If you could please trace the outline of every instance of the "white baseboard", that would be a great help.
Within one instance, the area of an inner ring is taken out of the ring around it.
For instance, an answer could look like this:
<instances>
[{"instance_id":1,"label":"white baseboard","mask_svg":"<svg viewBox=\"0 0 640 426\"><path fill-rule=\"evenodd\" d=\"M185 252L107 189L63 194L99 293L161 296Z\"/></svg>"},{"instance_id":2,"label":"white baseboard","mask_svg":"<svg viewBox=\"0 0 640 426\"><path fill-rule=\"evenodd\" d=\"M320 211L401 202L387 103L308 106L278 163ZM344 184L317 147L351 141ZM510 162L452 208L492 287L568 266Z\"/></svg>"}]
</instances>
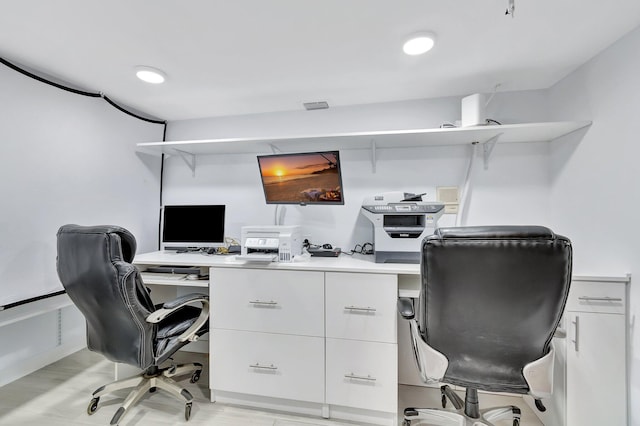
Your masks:
<instances>
[{"instance_id":1,"label":"white baseboard","mask_svg":"<svg viewBox=\"0 0 640 426\"><path fill-rule=\"evenodd\" d=\"M69 342L45 352L37 354L34 356L6 366L0 372L0 386L3 386L13 381L32 373L37 370L44 367L65 357L86 347L86 343L84 338L80 338L74 341Z\"/></svg>"}]
</instances>

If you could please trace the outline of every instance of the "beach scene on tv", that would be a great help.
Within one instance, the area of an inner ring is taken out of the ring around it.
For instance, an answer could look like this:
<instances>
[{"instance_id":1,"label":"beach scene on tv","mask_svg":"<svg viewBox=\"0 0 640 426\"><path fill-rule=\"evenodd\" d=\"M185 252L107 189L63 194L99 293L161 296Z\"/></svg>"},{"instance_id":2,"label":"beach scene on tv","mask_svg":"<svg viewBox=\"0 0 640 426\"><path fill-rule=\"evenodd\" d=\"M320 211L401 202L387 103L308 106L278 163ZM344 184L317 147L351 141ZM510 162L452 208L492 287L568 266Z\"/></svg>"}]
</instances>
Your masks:
<instances>
[{"instance_id":1,"label":"beach scene on tv","mask_svg":"<svg viewBox=\"0 0 640 426\"><path fill-rule=\"evenodd\" d=\"M258 157L264 190L267 203L336 203L340 204L343 202L338 152L323 152L286 155L278 155Z\"/></svg>"}]
</instances>

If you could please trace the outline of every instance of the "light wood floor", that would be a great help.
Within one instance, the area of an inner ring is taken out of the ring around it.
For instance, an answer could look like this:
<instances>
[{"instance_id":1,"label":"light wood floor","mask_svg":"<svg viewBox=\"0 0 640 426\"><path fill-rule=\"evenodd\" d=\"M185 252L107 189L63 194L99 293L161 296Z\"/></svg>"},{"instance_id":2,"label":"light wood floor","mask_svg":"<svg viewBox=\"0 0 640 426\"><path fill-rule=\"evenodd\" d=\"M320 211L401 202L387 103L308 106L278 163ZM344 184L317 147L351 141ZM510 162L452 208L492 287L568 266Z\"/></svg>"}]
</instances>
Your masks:
<instances>
[{"instance_id":1,"label":"light wood floor","mask_svg":"<svg viewBox=\"0 0 640 426\"><path fill-rule=\"evenodd\" d=\"M97 411L90 417L86 412L91 394L96 388L113 380L114 369L112 364L99 355L82 350L16 381L0 388L0 425L25 426L29 425L40 426L107 425L128 391L124 390L102 397ZM200 382L191 385L185 378L186 388L195 396L191 420L186 423L184 419L183 403L161 391L143 398L122 420L121 426L190 425L194 426L203 425L237 426L242 425L269 426L324 426L353 425L353 423L326 420L321 418L296 416L280 413L244 408L209 402L208 377L205 367ZM424 407L437 407L439 403L439 390L409 386L399 386L399 407L413 406ZM542 425L521 399L510 397L496 397L489 395L480 395L481 407L509 405L518 405L523 411L521 426L538 426ZM201 362L207 366L206 354L181 353L176 362Z\"/></svg>"}]
</instances>

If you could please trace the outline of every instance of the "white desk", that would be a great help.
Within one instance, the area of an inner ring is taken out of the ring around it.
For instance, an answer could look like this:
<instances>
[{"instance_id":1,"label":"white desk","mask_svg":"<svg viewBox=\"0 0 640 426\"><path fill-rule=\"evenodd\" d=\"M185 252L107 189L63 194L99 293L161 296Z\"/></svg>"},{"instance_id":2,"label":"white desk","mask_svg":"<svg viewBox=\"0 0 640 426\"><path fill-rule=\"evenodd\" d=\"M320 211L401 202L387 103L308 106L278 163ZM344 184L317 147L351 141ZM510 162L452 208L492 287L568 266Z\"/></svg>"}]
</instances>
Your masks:
<instances>
[{"instance_id":1,"label":"white desk","mask_svg":"<svg viewBox=\"0 0 640 426\"><path fill-rule=\"evenodd\" d=\"M420 267L416 264L377 264L368 256L329 258L312 258L307 262L265 263L237 261L234 256L220 256L191 253L154 252L137 255L134 262L143 269L147 265L179 265L209 268L210 279L206 281L190 281L182 278L151 280L153 284L183 287L209 287L212 309L209 350L211 355L210 376L211 400L312 415L357 421L367 424L397 425L397 401L398 383L418 384L405 326L398 334L397 296L418 297ZM618 338L609 341L608 348L589 347L589 362L598 362L611 384L592 398L606 402L607 413L614 404L621 417L626 417L626 364L618 359L626 353L626 306L628 277L574 277L567 312L585 310L597 315L622 315L616 325ZM589 377L590 372L577 370L585 354L572 355L568 346L577 331L569 328L569 338L557 342L558 349L556 391L552 400L546 401L545 426L561 425L581 411L581 389L571 389L576 377ZM595 328L579 331L588 335L580 337L586 342L613 335L610 330ZM589 298L605 297L612 294L616 300L589 302ZM575 363L567 369L566 358ZM610 359L612 351L617 353L615 361ZM601 318L595 316L593 321L596 325Z\"/></svg>"}]
</instances>

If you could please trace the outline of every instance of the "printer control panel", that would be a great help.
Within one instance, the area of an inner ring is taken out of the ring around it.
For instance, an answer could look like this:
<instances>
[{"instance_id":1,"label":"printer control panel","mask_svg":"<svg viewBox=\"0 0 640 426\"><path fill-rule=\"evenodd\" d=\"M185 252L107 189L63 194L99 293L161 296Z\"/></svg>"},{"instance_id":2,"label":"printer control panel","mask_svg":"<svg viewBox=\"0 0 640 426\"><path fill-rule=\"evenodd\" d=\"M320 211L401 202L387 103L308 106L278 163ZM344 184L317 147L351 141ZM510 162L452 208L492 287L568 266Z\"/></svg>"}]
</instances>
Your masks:
<instances>
[{"instance_id":1,"label":"printer control panel","mask_svg":"<svg viewBox=\"0 0 640 426\"><path fill-rule=\"evenodd\" d=\"M368 205L363 205L362 208L371 212L379 214L398 213L409 213L413 214L420 213L436 213L443 209L445 205L437 204L430 205L428 204L404 203L388 203L390 204Z\"/></svg>"}]
</instances>

